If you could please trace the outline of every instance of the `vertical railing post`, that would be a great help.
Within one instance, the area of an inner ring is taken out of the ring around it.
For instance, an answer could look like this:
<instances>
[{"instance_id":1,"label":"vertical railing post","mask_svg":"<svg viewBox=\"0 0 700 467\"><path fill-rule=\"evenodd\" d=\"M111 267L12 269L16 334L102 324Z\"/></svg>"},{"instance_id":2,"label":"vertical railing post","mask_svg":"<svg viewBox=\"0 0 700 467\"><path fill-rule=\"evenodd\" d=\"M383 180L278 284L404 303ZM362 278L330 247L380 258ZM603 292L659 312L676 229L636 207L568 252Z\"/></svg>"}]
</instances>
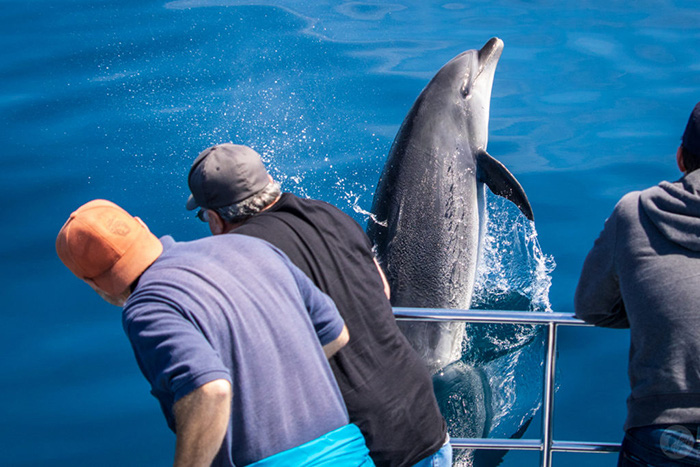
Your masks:
<instances>
[{"instance_id":1,"label":"vertical railing post","mask_svg":"<svg viewBox=\"0 0 700 467\"><path fill-rule=\"evenodd\" d=\"M557 328L556 323L550 322L547 326L548 331L546 353L545 358L543 398L544 405L543 410L542 433L542 440L541 465L544 467L550 467L552 462L552 441L553 437L552 430L555 378L556 346Z\"/></svg>"}]
</instances>

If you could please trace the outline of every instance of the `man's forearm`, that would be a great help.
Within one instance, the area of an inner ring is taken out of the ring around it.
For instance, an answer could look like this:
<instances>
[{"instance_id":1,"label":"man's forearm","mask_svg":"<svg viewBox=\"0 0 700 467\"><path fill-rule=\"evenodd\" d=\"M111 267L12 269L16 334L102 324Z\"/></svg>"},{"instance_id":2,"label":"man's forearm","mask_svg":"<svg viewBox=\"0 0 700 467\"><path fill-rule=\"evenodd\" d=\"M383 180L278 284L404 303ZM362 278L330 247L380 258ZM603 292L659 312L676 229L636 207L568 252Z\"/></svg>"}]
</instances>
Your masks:
<instances>
[{"instance_id":1,"label":"man's forearm","mask_svg":"<svg viewBox=\"0 0 700 467\"><path fill-rule=\"evenodd\" d=\"M374 257L374 262L375 264L382 281L384 288L384 292L388 300L389 299L391 298L390 286L382 269L377 259L375 258Z\"/></svg>"},{"instance_id":2,"label":"man's forearm","mask_svg":"<svg viewBox=\"0 0 700 467\"><path fill-rule=\"evenodd\" d=\"M207 383L192 392L176 402L173 408L176 424L176 448L174 466L178 467L210 465L221 447L229 423L232 392L230 383L222 378Z\"/></svg>"},{"instance_id":3,"label":"man's forearm","mask_svg":"<svg viewBox=\"0 0 700 467\"><path fill-rule=\"evenodd\" d=\"M586 257L576 289L574 296L574 302L575 316L591 324L608 327L622 328L629 327L625 309L622 298L615 258L616 258L617 206L612 215L606 220L604 228Z\"/></svg>"}]
</instances>

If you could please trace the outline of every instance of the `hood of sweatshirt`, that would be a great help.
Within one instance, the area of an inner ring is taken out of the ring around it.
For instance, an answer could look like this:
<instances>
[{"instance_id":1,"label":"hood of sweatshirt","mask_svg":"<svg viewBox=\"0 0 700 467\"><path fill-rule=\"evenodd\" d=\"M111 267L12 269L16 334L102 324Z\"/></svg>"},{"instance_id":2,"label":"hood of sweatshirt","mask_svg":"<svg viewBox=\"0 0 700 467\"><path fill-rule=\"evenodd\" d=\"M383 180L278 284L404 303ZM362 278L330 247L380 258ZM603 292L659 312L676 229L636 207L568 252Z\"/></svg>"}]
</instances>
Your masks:
<instances>
[{"instance_id":1,"label":"hood of sweatshirt","mask_svg":"<svg viewBox=\"0 0 700 467\"><path fill-rule=\"evenodd\" d=\"M667 239L685 248L695 251L700 251L700 170L696 170L675 182L662 182L657 186L642 192L640 196L640 203L652 222Z\"/></svg>"}]
</instances>

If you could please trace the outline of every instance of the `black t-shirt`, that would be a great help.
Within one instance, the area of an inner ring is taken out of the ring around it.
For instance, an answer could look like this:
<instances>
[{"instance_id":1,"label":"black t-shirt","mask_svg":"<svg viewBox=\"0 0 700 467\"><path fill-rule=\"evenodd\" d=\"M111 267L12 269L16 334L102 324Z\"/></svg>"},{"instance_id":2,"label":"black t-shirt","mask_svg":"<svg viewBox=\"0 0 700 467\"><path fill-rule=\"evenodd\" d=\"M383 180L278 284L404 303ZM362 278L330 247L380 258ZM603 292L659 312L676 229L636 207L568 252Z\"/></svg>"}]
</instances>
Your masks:
<instances>
[{"instance_id":1,"label":"black t-shirt","mask_svg":"<svg viewBox=\"0 0 700 467\"><path fill-rule=\"evenodd\" d=\"M325 202L299 198L289 193L284 193L272 207L248 220L233 232L263 239L278 247L324 292L334 300L349 330L350 342L329 360L344 399L352 422L359 426L365 437L373 460L379 466L409 466L438 451L446 439L446 423L440 412L434 395L431 378L425 366L396 325L390 303L384 294L383 283L375 265L369 238L355 221L337 208Z\"/></svg>"}]
</instances>

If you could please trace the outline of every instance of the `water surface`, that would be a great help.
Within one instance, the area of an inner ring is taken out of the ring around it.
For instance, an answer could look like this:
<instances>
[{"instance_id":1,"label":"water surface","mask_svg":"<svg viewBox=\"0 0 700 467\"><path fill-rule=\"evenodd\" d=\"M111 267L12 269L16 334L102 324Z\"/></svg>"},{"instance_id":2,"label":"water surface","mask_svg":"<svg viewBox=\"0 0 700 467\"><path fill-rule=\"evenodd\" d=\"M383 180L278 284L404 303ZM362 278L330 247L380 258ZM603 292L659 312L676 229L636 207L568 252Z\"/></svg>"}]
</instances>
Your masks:
<instances>
[{"instance_id":1,"label":"water surface","mask_svg":"<svg viewBox=\"0 0 700 467\"><path fill-rule=\"evenodd\" d=\"M626 192L679 177L673 157L691 108L700 98L700 12L695 1L642 0L635 3L593 0L569 4L555 1L385 2L214 1L4 1L1 21L0 102L3 170L0 179L6 206L0 250L4 288L3 326L0 331L1 407L0 450L4 465L170 465L174 443L123 336L118 310L104 303L63 268L53 251L56 233L71 211L92 198L108 198L146 220L154 232L187 241L208 233L184 208L187 170L199 150L221 141L243 142L260 151L286 190L332 202L364 224L375 186L394 134L418 93L440 66L462 50L481 47L492 35L502 38L506 46L495 77L491 111L489 152L504 163L522 183L533 205L540 248L556 262L547 299L555 311L572 312L573 292L582 261L616 201ZM625 413L628 332L586 328L561 330L555 431L556 439L620 441ZM554 460L567 465L615 465L615 456L557 454ZM508 455L503 465L523 465L537 454ZM526 436L538 436L536 421Z\"/></svg>"}]
</instances>

